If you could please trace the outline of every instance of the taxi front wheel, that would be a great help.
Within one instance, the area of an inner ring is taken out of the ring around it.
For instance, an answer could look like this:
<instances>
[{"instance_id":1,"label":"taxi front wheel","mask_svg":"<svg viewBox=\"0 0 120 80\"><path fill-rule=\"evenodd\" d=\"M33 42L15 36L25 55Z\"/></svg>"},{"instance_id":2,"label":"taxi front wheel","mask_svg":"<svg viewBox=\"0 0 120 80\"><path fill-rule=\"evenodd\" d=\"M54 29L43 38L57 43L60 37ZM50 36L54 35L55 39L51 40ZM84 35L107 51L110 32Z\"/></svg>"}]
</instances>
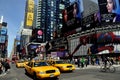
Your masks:
<instances>
[{"instance_id":1,"label":"taxi front wheel","mask_svg":"<svg viewBox=\"0 0 120 80\"><path fill-rule=\"evenodd\" d=\"M36 74L37 73L34 73L33 78L33 80L38 80Z\"/></svg>"},{"instance_id":2,"label":"taxi front wheel","mask_svg":"<svg viewBox=\"0 0 120 80\"><path fill-rule=\"evenodd\" d=\"M28 74L27 70L25 68L25 74Z\"/></svg>"}]
</instances>

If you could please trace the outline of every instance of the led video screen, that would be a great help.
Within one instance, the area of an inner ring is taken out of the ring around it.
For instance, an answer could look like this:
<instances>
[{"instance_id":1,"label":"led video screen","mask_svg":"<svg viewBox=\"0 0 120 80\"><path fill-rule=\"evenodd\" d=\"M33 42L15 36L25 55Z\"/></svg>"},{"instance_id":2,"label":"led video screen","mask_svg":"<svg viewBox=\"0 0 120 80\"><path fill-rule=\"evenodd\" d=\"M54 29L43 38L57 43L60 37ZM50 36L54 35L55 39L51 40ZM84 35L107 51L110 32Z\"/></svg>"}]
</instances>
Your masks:
<instances>
[{"instance_id":1,"label":"led video screen","mask_svg":"<svg viewBox=\"0 0 120 80\"><path fill-rule=\"evenodd\" d=\"M115 23L119 23L120 21L120 0L98 0L99 7L100 11L101 19L102 24L113 23L111 24Z\"/></svg>"},{"instance_id":2,"label":"led video screen","mask_svg":"<svg viewBox=\"0 0 120 80\"><path fill-rule=\"evenodd\" d=\"M75 2L65 9L64 9L62 13L63 17L63 32L67 32L75 29L79 27L81 27L81 16L82 18L81 14L82 16L81 8L82 0L79 1L81 2L77 1L79 2Z\"/></svg>"}]
</instances>

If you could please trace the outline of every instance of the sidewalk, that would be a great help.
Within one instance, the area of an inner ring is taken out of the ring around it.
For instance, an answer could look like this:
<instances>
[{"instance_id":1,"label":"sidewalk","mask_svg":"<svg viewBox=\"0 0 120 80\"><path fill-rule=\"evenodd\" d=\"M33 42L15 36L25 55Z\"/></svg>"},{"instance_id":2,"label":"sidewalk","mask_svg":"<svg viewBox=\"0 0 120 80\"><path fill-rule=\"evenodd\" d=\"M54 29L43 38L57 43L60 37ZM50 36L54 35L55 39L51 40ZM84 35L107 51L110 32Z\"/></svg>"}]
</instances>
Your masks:
<instances>
[{"instance_id":1,"label":"sidewalk","mask_svg":"<svg viewBox=\"0 0 120 80\"><path fill-rule=\"evenodd\" d=\"M2 73L1 75L0 73L0 77L6 75L8 73Z\"/></svg>"},{"instance_id":2,"label":"sidewalk","mask_svg":"<svg viewBox=\"0 0 120 80\"><path fill-rule=\"evenodd\" d=\"M10 70L9 70L5 72L3 72L0 74L0 78L2 76L4 76L10 72Z\"/></svg>"},{"instance_id":3,"label":"sidewalk","mask_svg":"<svg viewBox=\"0 0 120 80\"><path fill-rule=\"evenodd\" d=\"M82 68L77 66L78 65L75 65L76 69L93 69L100 68L100 65L88 65L86 68L86 66ZM113 66L116 67L120 67L120 63L119 65L114 64Z\"/></svg>"}]
</instances>

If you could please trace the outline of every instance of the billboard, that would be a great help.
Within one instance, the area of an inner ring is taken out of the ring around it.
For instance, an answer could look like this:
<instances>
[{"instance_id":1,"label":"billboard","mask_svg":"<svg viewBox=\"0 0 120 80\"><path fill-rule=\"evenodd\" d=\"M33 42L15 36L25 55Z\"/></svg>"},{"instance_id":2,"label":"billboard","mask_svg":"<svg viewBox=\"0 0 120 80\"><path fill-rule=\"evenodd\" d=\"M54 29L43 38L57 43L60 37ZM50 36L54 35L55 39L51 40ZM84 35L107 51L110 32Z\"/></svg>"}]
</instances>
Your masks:
<instances>
[{"instance_id":1,"label":"billboard","mask_svg":"<svg viewBox=\"0 0 120 80\"><path fill-rule=\"evenodd\" d=\"M33 25L33 21L34 15L35 14L31 13L28 12L27 14L26 25L27 26L31 27Z\"/></svg>"},{"instance_id":2,"label":"billboard","mask_svg":"<svg viewBox=\"0 0 120 80\"><path fill-rule=\"evenodd\" d=\"M100 9L101 21L103 24L112 23L112 24L115 23L119 23L120 21L120 0L98 0L99 8Z\"/></svg>"},{"instance_id":3,"label":"billboard","mask_svg":"<svg viewBox=\"0 0 120 80\"><path fill-rule=\"evenodd\" d=\"M113 31L115 32L110 32L98 33L94 35L96 35L97 43L92 44L89 49L91 50L89 51L93 54L100 54L113 53L120 53L120 43L119 45L120 41L120 31ZM92 36L91 38L93 38Z\"/></svg>"},{"instance_id":4,"label":"billboard","mask_svg":"<svg viewBox=\"0 0 120 80\"><path fill-rule=\"evenodd\" d=\"M28 12L34 12L34 1L33 0L29 0L28 3Z\"/></svg>"},{"instance_id":5,"label":"billboard","mask_svg":"<svg viewBox=\"0 0 120 80\"><path fill-rule=\"evenodd\" d=\"M43 35L44 33L42 29L33 29L32 32L31 41L34 42L43 42Z\"/></svg>"},{"instance_id":6,"label":"billboard","mask_svg":"<svg viewBox=\"0 0 120 80\"><path fill-rule=\"evenodd\" d=\"M33 25L34 13L34 1L32 0L28 0L27 7L26 20L26 26L28 27L32 27Z\"/></svg>"},{"instance_id":7,"label":"billboard","mask_svg":"<svg viewBox=\"0 0 120 80\"><path fill-rule=\"evenodd\" d=\"M22 34L23 35L32 35L32 30L30 29L23 29Z\"/></svg>"},{"instance_id":8,"label":"billboard","mask_svg":"<svg viewBox=\"0 0 120 80\"><path fill-rule=\"evenodd\" d=\"M91 31L90 30L95 28L96 27L100 26L101 21L100 20L100 13L98 7L98 1L94 0L70 0L70 3L71 5L65 9L68 10L66 11L64 9L63 14L63 32L65 32L65 34L63 35L73 34L73 32L76 33L74 32L78 33L76 32L82 32L87 31L88 33L88 29L90 34ZM73 19L72 10L72 5L73 7L76 2L79 6L80 11L79 9L80 16L79 19L81 21L77 21ZM67 12L67 15L64 16L64 14L66 14L66 12ZM71 15L70 13L71 11Z\"/></svg>"},{"instance_id":9,"label":"billboard","mask_svg":"<svg viewBox=\"0 0 120 80\"><path fill-rule=\"evenodd\" d=\"M70 39L68 43L69 45L70 54L76 56L91 54L103 54L116 53L120 53L120 31L116 31L112 32L109 32L99 33L87 35L82 36L71 39Z\"/></svg>"},{"instance_id":10,"label":"billboard","mask_svg":"<svg viewBox=\"0 0 120 80\"><path fill-rule=\"evenodd\" d=\"M5 43L6 36L2 36L1 34L0 39L0 43Z\"/></svg>"},{"instance_id":11,"label":"billboard","mask_svg":"<svg viewBox=\"0 0 120 80\"><path fill-rule=\"evenodd\" d=\"M101 23L100 19L100 15L99 12L95 12L95 13L89 15L83 18L82 19L82 24L81 22L82 26L82 31L85 31L93 29L96 27L100 26L100 21Z\"/></svg>"},{"instance_id":12,"label":"billboard","mask_svg":"<svg viewBox=\"0 0 120 80\"><path fill-rule=\"evenodd\" d=\"M98 1L94 0L83 0L83 5L84 7L83 12L82 25L82 31L85 31L93 29L101 25L100 22L101 24L100 15L100 14L98 6Z\"/></svg>"},{"instance_id":13,"label":"billboard","mask_svg":"<svg viewBox=\"0 0 120 80\"><path fill-rule=\"evenodd\" d=\"M3 35L7 35L7 27L2 27L0 30L0 34Z\"/></svg>"},{"instance_id":14,"label":"billboard","mask_svg":"<svg viewBox=\"0 0 120 80\"><path fill-rule=\"evenodd\" d=\"M83 8L81 4L82 4L82 0L79 0L79 2L75 2L65 9L64 9L62 13L63 17L63 32L67 32L75 29L79 27L81 27L81 19L82 15L81 17L82 13L81 8Z\"/></svg>"}]
</instances>

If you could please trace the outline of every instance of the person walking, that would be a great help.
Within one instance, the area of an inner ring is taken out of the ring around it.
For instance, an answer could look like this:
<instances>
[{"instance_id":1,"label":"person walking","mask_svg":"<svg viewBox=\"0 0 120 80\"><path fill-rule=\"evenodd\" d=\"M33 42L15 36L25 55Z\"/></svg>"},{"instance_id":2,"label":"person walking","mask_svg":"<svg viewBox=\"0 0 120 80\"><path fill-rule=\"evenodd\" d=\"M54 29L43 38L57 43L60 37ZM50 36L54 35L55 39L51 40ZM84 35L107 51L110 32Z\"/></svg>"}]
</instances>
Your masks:
<instances>
[{"instance_id":1,"label":"person walking","mask_svg":"<svg viewBox=\"0 0 120 80\"><path fill-rule=\"evenodd\" d=\"M88 59L86 57L85 61L85 65L87 68L88 63Z\"/></svg>"},{"instance_id":2,"label":"person walking","mask_svg":"<svg viewBox=\"0 0 120 80\"><path fill-rule=\"evenodd\" d=\"M6 58L4 65L5 69L5 73L6 72L10 69L10 65L7 60Z\"/></svg>"},{"instance_id":3,"label":"person walking","mask_svg":"<svg viewBox=\"0 0 120 80\"><path fill-rule=\"evenodd\" d=\"M0 73L1 75L3 71L3 67L0 60Z\"/></svg>"},{"instance_id":4,"label":"person walking","mask_svg":"<svg viewBox=\"0 0 120 80\"><path fill-rule=\"evenodd\" d=\"M85 60L83 56L81 59L81 68L85 67L84 66Z\"/></svg>"},{"instance_id":5,"label":"person walking","mask_svg":"<svg viewBox=\"0 0 120 80\"><path fill-rule=\"evenodd\" d=\"M80 67L80 58L78 58L77 61L77 66Z\"/></svg>"}]
</instances>

